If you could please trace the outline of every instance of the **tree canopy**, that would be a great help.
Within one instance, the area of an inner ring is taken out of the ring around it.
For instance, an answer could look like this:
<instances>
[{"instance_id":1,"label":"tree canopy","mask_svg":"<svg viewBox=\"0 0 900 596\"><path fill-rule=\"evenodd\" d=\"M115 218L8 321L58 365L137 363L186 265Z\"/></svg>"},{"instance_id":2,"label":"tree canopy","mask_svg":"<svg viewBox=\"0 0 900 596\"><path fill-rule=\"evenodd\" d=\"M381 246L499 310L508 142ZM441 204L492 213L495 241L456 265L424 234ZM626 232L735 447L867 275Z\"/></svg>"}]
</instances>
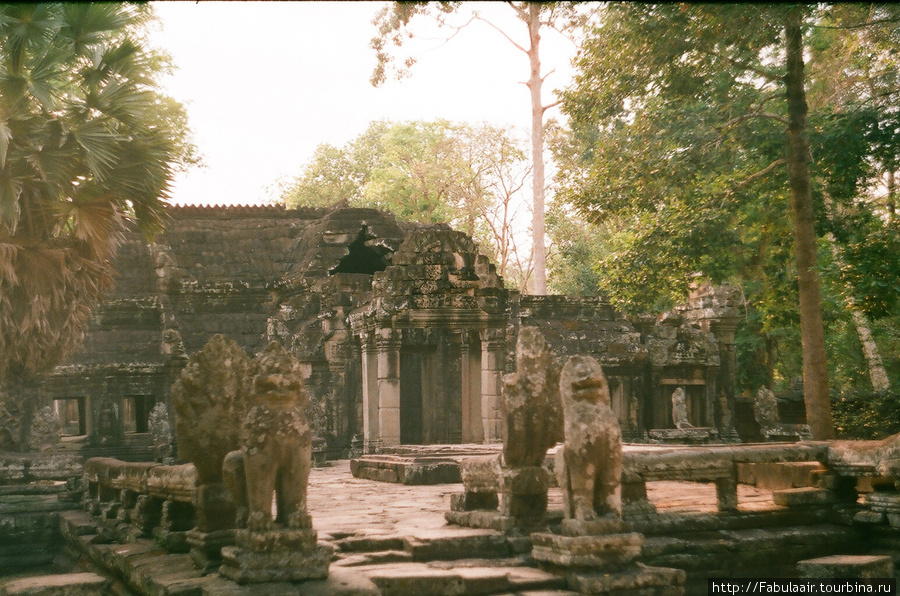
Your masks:
<instances>
[{"instance_id":1,"label":"tree canopy","mask_svg":"<svg viewBox=\"0 0 900 596\"><path fill-rule=\"evenodd\" d=\"M0 386L21 384L58 364L81 339L87 320L113 281L112 259L126 223L133 222L148 235L163 226L165 201L174 170L196 161L186 126L186 117L181 105L159 92L156 79L170 67L164 55L148 49L141 33L152 14L149 7L122 3L49 3L0 6L0 261Z\"/></svg>"},{"instance_id":2,"label":"tree canopy","mask_svg":"<svg viewBox=\"0 0 900 596\"><path fill-rule=\"evenodd\" d=\"M476 126L440 120L395 123L386 121L373 122L362 134L342 148L325 144L318 147L297 178L282 184L281 199L289 206L329 207L340 204L376 208L392 213L400 220L428 223L448 223L472 236L494 260L501 275L520 288L525 287L530 271L528 258L519 251L514 227L524 210L520 194L530 171L520 142L512 130L485 125Z\"/></svg>"},{"instance_id":3,"label":"tree canopy","mask_svg":"<svg viewBox=\"0 0 900 596\"><path fill-rule=\"evenodd\" d=\"M898 236L890 214L897 202L892 191L879 195L872 189L892 168L897 132L896 71L897 9L882 5L794 6L614 3L603 6L599 25L587 37L578 58L575 82L563 95L563 111L570 117L568 134L556 135L553 148L560 165L558 196L603 231L602 246L588 246L597 259L595 282L624 310L664 309L682 298L697 275L715 282L738 281L744 287L752 313L747 322L765 337L766 350L786 333L796 338L798 278L828 271L834 257L821 250L816 264L816 236L822 245L829 230L845 250L837 272L848 283L826 287L825 309L834 314L834 293L850 292L868 313L885 312L895 298L899 267L887 272L876 265ZM803 177L809 190L812 261L795 262L792 190ZM791 26L808 58L791 64ZM866 256L849 240L861 233L874 235ZM809 169L798 179L791 163L799 158ZM788 102L791 80L802 95L795 103Z\"/></svg>"},{"instance_id":4,"label":"tree canopy","mask_svg":"<svg viewBox=\"0 0 900 596\"><path fill-rule=\"evenodd\" d=\"M533 272L532 291L537 294L547 294L546 263L547 259L545 209L544 113L556 104L544 105L543 83L552 71L545 73L541 61L541 37L548 31L574 30L586 21L585 14L578 10L579 2L505 2L523 28L515 32L502 28L481 14L474 4L455 1L435 2L391 2L380 11L373 22L378 32L370 43L376 54L377 63L370 80L376 86L382 84L392 72L398 79L408 77L417 57L408 53L403 60L396 60L414 34L413 20L420 21L427 17L440 29L452 32L448 40L474 22L484 23L528 58L529 76L524 83L529 90L531 106L531 134L532 226L531 268ZM527 41L516 41L517 33L527 33Z\"/></svg>"}]
</instances>

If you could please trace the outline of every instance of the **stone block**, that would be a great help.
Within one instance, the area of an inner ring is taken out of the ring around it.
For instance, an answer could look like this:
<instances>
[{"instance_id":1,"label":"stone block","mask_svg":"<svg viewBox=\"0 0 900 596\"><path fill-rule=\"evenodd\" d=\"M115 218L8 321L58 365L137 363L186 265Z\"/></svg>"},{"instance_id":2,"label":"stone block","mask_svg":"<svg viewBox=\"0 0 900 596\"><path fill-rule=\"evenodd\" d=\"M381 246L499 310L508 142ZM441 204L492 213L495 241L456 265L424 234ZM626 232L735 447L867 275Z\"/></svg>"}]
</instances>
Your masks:
<instances>
[{"instance_id":1,"label":"stone block","mask_svg":"<svg viewBox=\"0 0 900 596\"><path fill-rule=\"evenodd\" d=\"M519 495L546 495L550 482L550 472L546 469L542 467L519 467L521 468L504 469L502 473L503 488L503 492L511 493Z\"/></svg>"},{"instance_id":2,"label":"stone block","mask_svg":"<svg viewBox=\"0 0 900 596\"><path fill-rule=\"evenodd\" d=\"M255 552L236 546L227 546L222 549L223 564L219 570L220 574L241 584L288 581L298 581L327 578L328 568L332 558L333 550L330 546L317 545L304 550L280 550L268 552Z\"/></svg>"},{"instance_id":3,"label":"stone block","mask_svg":"<svg viewBox=\"0 0 900 596\"><path fill-rule=\"evenodd\" d=\"M645 566L637 564L619 573L567 573L568 587L583 594L625 596L630 594L645 596L679 596L684 594L685 572L678 569Z\"/></svg>"},{"instance_id":4,"label":"stone block","mask_svg":"<svg viewBox=\"0 0 900 596\"><path fill-rule=\"evenodd\" d=\"M900 493L892 492L879 492L867 493L864 499L865 504L873 511L888 514L900 514Z\"/></svg>"},{"instance_id":5,"label":"stone block","mask_svg":"<svg viewBox=\"0 0 900 596\"><path fill-rule=\"evenodd\" d=\"M500 494L500 514L524 520L532 520L541 518L546 513L548 500L547 493L531 494L519 494L510 492Z\"/></svg>"},{"instance_id":6,"label":"stone block","mask_svg":"<svg viewBox=\"0 0 900 596\"><path fill-rule=\"evenodd\" d=\"M369 574L369 578L380 590L381 596L420 596L424 594L437 594L449 596L466 595L464 579L454 571L437 569L409 569L400 567L395 569L379 570Z\"/></svg>"},{"instance_id":7,"label":"stone block","mask_svg":"<svg viewBox=\"0 0 900 596\"><path fill-rule=\"evenodd\" d=\"M455 461L446 459L423 460L415 460L405 465L400 466L398 474L398 481L403 484L410 485L421 485L450 484L460 482L459 464Z\"/></svg>"},{"instance_id":8,"label":"stone block","mask_svg":"<svg viewBox=\"0 0 900 596\"><path fill-rule=\"evenodd\" d=\"M639 594L643 596L677 596L684 593L685 572L679 569L672 569L665 567L647 567L643 565L637 564L627 570L617 573L572 573L567 575L569 587L583 594L607 594L621 596L632 594Z\"/></svg>"},{"instance_id":9,"label":"stone block","mask_svg":"<svg viewBox=\"0 0 900 596\"><path fill-rule=\"evenodd\" d=\"M95 596L106 593L112 581L93 573L75 573L69 574L48 575L18 579L7 582L0 589L0 596Z\"/></svg>"},{"instance_id":10,"label":"stone block","mask_svg":"<svg viewBox=\"0 0 900 596\"><path fill-rule=\"evenodd\" d=\"M801 576L805 578L841 578L850 579L889 578L893 577L893 561L891 557L886 555L836 555L825 557L805 560L797 562L797 568Z\"/></svg>"},{"instance_id":11,"label":"stone block","mask_svg":"<svg viewBox=\"0 0 900 596\"><path fill-rule=\"evenodd\" d=\"M854 523L865 524L882 524L887 522L886 514L874 511L858 511L853 518Z\"/></svg>"},{"instance_id":12,"label":"stone block","mask_svg":"<svg viewBox=\"0 0 900 596\"><path fill-rule=\"evenodd\" d=\"M503 473L500 462L500 455L492 455L490 456L464 458L460 464L460 472L462 480L467 492L480 493L498 492L502 490L502 483Z\"/></svg>"},{"instance_id":13,"label":"stone block","mask_svg":"<svg viewBox=\"0 0 900 596\"><path fill-rule=\"evenodd\" d=\"M533 546L532 555L535 560L552 567L573 568L591 568L601 570L610 570L620 568L631 562L640 555L644 537L638 533L629 533L587 536L565 536L549 533L534 533L532 537Z\"/></svg>"},{"instance_id":14,"label":"stone block","mask_svg":"<svg viewBox=\"0 0 900 596\"><path fill-rule=\"evenodd\" d=\"M296 550L302 550L314 547L317 543L317 531L312 529L285 529L263 532L256 532L242 529L236 531L234 535L235 545L248 550L258 552L270 552Z\"/></svg>"},{"instance_id":15,"label":"stone block","mask_svg":"<svg viewBox=\"0 0 900 596\"><path fill-rule=\"evenodd\" d=\"M470 528L494 530L500 532L506 532L513 529L516 525L516 520L510 516L504 516L495 510L491 511L487 510L474 510L472 511L451 511L445 512L445 518L449 523Z\"/></svg>"},{"instance_id":16,"label":"stone block","mask_svg":"<svg viewBox=\"0 0 900 596\"><path fill-rule=\"evenodd\" d=\"M507 556L510 550L504 536L494 531L477 529L463 530L437 529L439 530L425 531L404 538L404 550L410 553L415 561L446 560L453 560L467 558L493 558Z\"/></svg>"},{"instance_id":17,"label":"stone block","mask_svg":"<svg viewBox=\"0 0 900 596\"><path fill-rule=\"evenodd\" d=\"M479 510L496 511L499 505L498 496L496 492L467 492L451 494L451 511L475 511Z\"/></svg>"},{"instance_id":18,"label":"stone block","mask_svg":"<svg viewBox=\"0 0 900 596\"><path fill-rule=\"evenodd\" d=\"M193 503L195 510L197 528L204 532L213 532L233 528L235 523L235 504L229 492L223 483L209 483L198 485L193 495Z\"/></svg>"},{"instance_id":19,"label":"stone block","mask_svg":"<svg viewBox=\"0 0 900 596\"><path fill-rule=\"evenodd\" d=\"M235 544L235 530L231 529L208 532L203 532L196 529L186 532L187 543L191 548L190 553L191 559L197 568L209 572L222 564L221 552L222 547Z\"/></svg>"},{"instance_id":20,"label":"stone block","mask_svg":"<svg viewBox=\"0 0 900 596\"><path fill-rule=\"evenodd\" d=\"M809 487L806 488L786 489L772 492L774 504L781 506L790 507L816 505L822 505L835 502L833 496L828 490Z\"/></svg>"},{"instance_id":21,"label":"stone block","mask_svg":"<svg viewBox=\"0 0 900 596\"><path fill-rule=\"evenodd\" d=\"M609 517L586 521L568 518L562 520L561 531L563 535L573 537L577 536L619 534L630 532L630 526L619 518Z\"/></svg>"}]
</instances>

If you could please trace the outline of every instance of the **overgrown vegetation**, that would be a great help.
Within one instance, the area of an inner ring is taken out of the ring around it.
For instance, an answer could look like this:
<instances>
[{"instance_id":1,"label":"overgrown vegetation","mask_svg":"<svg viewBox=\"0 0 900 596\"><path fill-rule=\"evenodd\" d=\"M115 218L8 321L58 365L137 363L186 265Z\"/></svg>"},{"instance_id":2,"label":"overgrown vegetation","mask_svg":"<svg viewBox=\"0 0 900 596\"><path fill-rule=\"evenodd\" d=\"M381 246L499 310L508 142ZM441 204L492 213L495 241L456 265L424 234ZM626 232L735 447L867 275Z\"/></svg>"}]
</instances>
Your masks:
<instances>
[{"instance_id":1,"label":"overgrown vegetation","mask_svg":"<svg viewBox=\"0 0 900 596\"><path fill-rule=\"evenodd\" d=\"M900 432L900 392L896 391L875 392L863 390L848 390L832 396L832 409L835 429L839 439L880 439Z\"/></svg>"}]
</instances>

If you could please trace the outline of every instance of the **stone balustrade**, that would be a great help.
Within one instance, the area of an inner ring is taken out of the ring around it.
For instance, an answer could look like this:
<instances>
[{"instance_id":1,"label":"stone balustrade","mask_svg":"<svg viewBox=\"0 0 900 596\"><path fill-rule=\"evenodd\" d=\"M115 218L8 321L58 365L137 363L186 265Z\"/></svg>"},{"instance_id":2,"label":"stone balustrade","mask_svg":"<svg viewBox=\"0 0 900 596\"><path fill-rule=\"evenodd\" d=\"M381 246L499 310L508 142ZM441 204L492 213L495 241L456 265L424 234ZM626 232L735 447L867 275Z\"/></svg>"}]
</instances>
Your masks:
<instances>
[{"instance_id":1,"label":"stone balustrade","mask_svg":"<svg viewBox=\"0 0 900 596\"><path fill-rule=\"evenodd\" d=\"M125 462L112 458L99 457L88 459L84 465L84 474L87 485L86 505L91 513L105 520L113 520L110 525L116 529L118 540L129 541L139 537L155 537L171 552L186 552L189 548L187 541L187 533L194 525L195 515L193 498L196 482L196 470L192 464L171 465L143 462Z\"/></svg>"},{"instance_id":2,"label":"stone balustrade","mask_svg":"<svg viewBox=\"0 0 900 596\"><path fill-rule=\"evenodd\" d=\"M737 509L738 464L788 462L826 462L828 457L828 442L806 442L781 444L739 444L698 446L662 447L626 445L623 451L623 497L625 501L626 512L653 511L652 506L646 500L646 482L663 480L712 483L716 485L719 511L728 511Z\"/></svg>"}]
</instances>

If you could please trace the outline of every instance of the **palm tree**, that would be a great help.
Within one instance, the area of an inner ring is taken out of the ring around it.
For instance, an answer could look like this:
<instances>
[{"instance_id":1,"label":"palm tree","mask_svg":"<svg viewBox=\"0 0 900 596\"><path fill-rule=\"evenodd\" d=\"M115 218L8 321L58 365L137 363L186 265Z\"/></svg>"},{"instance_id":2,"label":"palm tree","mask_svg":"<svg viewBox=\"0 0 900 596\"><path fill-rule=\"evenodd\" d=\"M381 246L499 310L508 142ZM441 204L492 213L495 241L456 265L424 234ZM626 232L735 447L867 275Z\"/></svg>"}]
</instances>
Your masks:
<instances>
[{"instance_id":1,"label":"palm tree","mask_svg":"<svg viewBox=\"0 0 900 596\"><path fill-rule=\"evenodd\" d=\"M0 388L13 398L9 406L24 415L22 441L26 442L30 403L28 394L39 374L53 368L79 344L91 313L111 286L113 271L111 263L126 223L133 220L148 236L163 226L166 194L175 168L192 160L182 106L157 91L156 77L166 69L165 57L145 50L138 34L151 15L149 8L116 3L54 3L0 6Z\"/></svg>"}]
</instances>

